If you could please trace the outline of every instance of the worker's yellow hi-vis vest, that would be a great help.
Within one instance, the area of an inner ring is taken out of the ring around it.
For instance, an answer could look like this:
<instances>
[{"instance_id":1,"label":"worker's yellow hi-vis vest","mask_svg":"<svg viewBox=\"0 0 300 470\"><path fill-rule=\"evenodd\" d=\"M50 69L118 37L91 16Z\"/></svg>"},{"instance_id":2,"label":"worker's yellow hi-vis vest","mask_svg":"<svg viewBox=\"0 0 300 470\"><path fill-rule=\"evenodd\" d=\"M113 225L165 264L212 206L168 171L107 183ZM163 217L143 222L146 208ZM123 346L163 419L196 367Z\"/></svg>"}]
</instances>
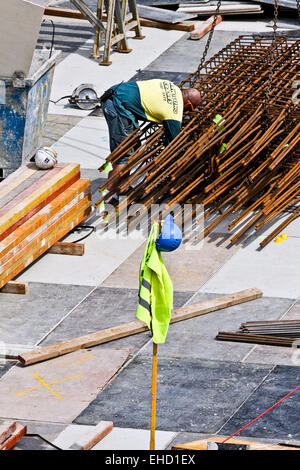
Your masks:
<instances>
[{"instance_id":1,"label":"worker's yellow hi-vis vest","mask_svg":"<svg viewBox=\"0 0 300 470\"><path fill-rule=\"evenodd\" d=\"M161 253L156 249L156 242L158 235L158 224L156 221L152 227L141 264L140 273L139 304L137 310L137 318L144 322L152 332L153 338L153 342L157 344L161 344L165 342L171 316L171 312L173 308L173 285L162 259Z\"/></svg>"}]
</instances>

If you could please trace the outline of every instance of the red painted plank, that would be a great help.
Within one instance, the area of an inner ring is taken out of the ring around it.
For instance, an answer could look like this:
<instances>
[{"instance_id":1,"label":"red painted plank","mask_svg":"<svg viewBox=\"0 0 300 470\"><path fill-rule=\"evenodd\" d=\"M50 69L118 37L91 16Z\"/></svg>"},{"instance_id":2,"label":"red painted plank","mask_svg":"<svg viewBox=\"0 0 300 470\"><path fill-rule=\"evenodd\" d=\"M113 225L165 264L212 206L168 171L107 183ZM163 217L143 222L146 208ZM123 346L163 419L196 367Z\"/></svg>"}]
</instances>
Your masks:
<instances>
[{"instance_id":1,"label":"red painted plank","mask_svg":"<svg viewBox=\"0 0 300 470\"><path fill-rule=\"evenodd\" d=\"M27 431L27 427L17 423L15 431L12 434L8 439L4 441L4 443L0 445L0 450L8 450L12 448L26 433Z\"/></svg>"}]
</instances>

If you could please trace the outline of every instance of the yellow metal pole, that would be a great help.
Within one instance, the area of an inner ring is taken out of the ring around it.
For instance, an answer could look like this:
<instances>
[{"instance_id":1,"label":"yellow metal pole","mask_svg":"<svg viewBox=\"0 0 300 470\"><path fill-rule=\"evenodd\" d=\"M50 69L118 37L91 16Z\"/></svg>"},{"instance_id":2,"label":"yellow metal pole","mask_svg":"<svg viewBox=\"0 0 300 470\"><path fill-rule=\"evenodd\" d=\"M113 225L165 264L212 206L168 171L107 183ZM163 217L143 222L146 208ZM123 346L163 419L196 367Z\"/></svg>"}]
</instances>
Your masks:
<instances>
[{"instance_id":1,"label":"yellow metal pole","mask_svg":"<svg viewBox=\"0 0 300 470\"><path fill-rule=\"evenodd\" d=\"M150 443L150 450L155 450L155 430L156 408L156 400L157 378L157 346L158 345L153 342L153 349L152 370L152 391L151 412L151 422Z\"/></svg>"}]
</instances>

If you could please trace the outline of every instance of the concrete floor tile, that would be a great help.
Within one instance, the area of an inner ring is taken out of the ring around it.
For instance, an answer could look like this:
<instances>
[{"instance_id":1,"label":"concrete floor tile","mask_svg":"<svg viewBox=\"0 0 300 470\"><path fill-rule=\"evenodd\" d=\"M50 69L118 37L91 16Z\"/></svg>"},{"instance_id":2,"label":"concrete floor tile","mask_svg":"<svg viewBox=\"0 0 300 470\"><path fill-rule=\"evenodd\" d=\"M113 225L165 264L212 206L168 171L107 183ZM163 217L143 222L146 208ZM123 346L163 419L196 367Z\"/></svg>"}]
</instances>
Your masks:
<instances>
[{"instance_id":1,"label":"concrete floor tile","mask_svg":"<svg viewBox=\"0 0 300 470\"><path fill-rule=\"evenodd\" d=\"M189 34L187 33L164 52L160 54L160 56L148 65L146 69L157 71L161 70L167 72L178 72L178 64L180 64L180 70L184 73L191 73L197 70L201 58L203 54L206 43L205 39L200 41L193 41L189 39ZM237 38L242 33L238 30L222 31L218 30L220 25L217 25L207 56L208 59L225 47L230 42Z\"/></svg>"},{"instance_id":2,"label":"concrete floor tile","mask_svg":"<svg viewBox=\"0 0 300 470\"><path fill-rule=\"evenodd\" d=\"M110 152L109 147L109 139L108 128L104 117L99 117L89 116L82 119L51 146L58 152L60 162L68 163L76 163L80 164L81 168L98 169L103 163Z\"/></svg>"},{"instance_id":3,"label":"concrete floor tile","mask_svg":"<svg viewBox=\"0 0 300 470\"><path fill-rule=\"evenodd\" d=\"M271 368L264 365L258 366L254 365L220 361L214 361L183 358L168 358L161 355L159 346L158 355L157 401L156 429L177 432L184 431L188 432L215 433L232 415L235 410L252 394L259 384L268 374ZM151 406L151 380L152 360L139 355L122 370L114 380L74 421L78 424L96 424L101 420L112 420L116 426L131 427L142 429L149 427Z\"/></svg>"},{"instance_id":4,"label":"concrete floor tile","mask_svg":"<svg viewBox=\"0 0 300 470\"><path fill-rule=\"evenodd\" d=\"M0 316L1 320L0 325L0 342L11 344L18 344L31 345L35 344L58 322L71 310L87 295L91 292L92 288L85 286L73 285L69 285L67 292L64 285L41 283L29 283L29 291L27 295L6 294L0 293Z\"/></svg>"},{"instance_id":5,"label":"concrete floor tile","mask_svg":"<svg viewBox=\"0 0 300 470\"><path fill-rule=\"evenodd\" d=\"M53 81L51 100L55 101L63 96L70 95L76 87L83 83L87 83L88 76L88 82L95 85L99 96L112 85L122 80L129 80L136 72L137 68L143 69L164 51L169 48L172 44L186 33L179 31L172 31L149 28L143 28L143 33L146 38L140 41L133 40L134 32L128 32L128 39L129 47L133 51L129 54L120 54L116 52L111 54L112 64L108 67L99 67L99 61L90 58L93 46L93 39L89 39L74 53L69 55L65 58L56 66ZM60 114L82 116L86 116L91 112L81 110L75 107L71 107L66 100L63 100L56 104L50 103L49 110L49 114ZM120 70L122 70L122 77L120 77Z\"/></svg>"},{"instance_id":6,"label":"concrete floor tile","mask_svg":"<svg viewBox=\"0 0 300 470\"><path fill-rule=\"evenodd\" d=\"M13 367L16 363L15 361L0 361L0 379Z\"/></svg>"},{"instance_id":7,"label":"concrete floor tile","mask_svg":"<svg viewBox=\"0 0 300 470\"><path fill-rule=\"evenodd\" d=\"M228 293L234 291L242 290L251 287L256 287L262 290L265 296L295 299L299 297L300 293L299 275L300 265L300 258L298 254L300 250L300 238L290 238L279 244L272 242L262 250L258 250L258 239L253 239L239 250L201 289L204 292Z\"/></svg>"},{"instance_id":8,"label":"concrete floor tile","mask_svg":"<svg viewBox=\"0 0 300 470\"><path fill-rule=\"evenodd\" d=\"M288 299L268 298L263 297L255 300L244 303L204 315L170 325L168 335L165 343L159 347L161 355L182 358L225 360L235 362L242 362L247 359L247 362L254 364L277 364L280 354L277 347L269 346L270 350L269 354L259 359L256 355L249 354L254 349L254 344L239 343L235 342L219 341L215 339L218 331L237 331L242 323L247 321L279 319L294 302ZM219 295L199 293L192 297L188 304L192 304L220 296ZM142 355L152 356L152 348L150 344L142 351ZM280 358L285 363L290 364L290 358L289 356Z\"/></svg>"},{"instance_id":9,"label":"concrete floor tile","mask_svg":"<svg viewBox=\"0 0 300 470\"><path fill-rule=\"evenodd\" d=\"M194 292L199 290L211 277L216 272L221 268L223 264L235 254L239 248L238 246L231 246L227 236L217 233L212 233L209 238L205 239L203 244L199 245L199 249L195 250L190 250L183 244L173 253L163 253L164 263L173 282L173 286L176 291L189 291ZM104 281L103 286L138 288L138 276L140 264L144 251L146 245L143 244L121 265Z\"/></svg>"},{"instance_id":10,"label":"concrete floor tile","mask_svg":"<svg viewBox=\"0 0 300 470\"><path fill-rule=\"evenodd\" d=\"M43 136L41 146L52 146L68 132L83 118L74 116L52 115L48 115L43 131ZM60 160L60 154L59 157Z\"/></svg>"},{"instance_id":11,"label":"concrete floor tile","mask_svg":"<svg viewBox=\"0 0 300 470\"><path fill-rule=\"evenodd\" d=\"M118 350L94 348L92 351L83 349L65 356L27 367L16 366L10 370L0 382L0 393L1 397L0 408L0 417L20 420L43 421L58 423L70 423L96 396L114 376L127 359L130 352L128 349Z\"/></svg>"},{"instance_id":12,"label":"concrete floor tile","mask_svg":"<svg viewBox=\"0 0 300 470\"><path fill-rule=\"evenodd\" d=\"M277 366L257 389L234 415L224 427L220 433L224 435L229 435L242 427L268 409L284 397L298 386L300 382L300 367ZM266 438L276 438L281 440L300 439L299 420L300 405L299 396L299 389L296 392L239 434L241 438L244 436Z\"/></svg>"},{"instance_id":13,"label":"concrete floor tile","mask_svg":"<svg viewBox=\"0 0 300 470\"><path fill-rule=\"evenodd\" d=\"M27 435L22 438L13 448L14 451L21 450L58 450L46 442L52 443L59 434L65 429L66 425L64 424L58 424L23 420L18 422L27 427ZM34 434L36 436L31 436Z\"/></svg>"},{"instance_id":14,"label":"concrete floor tile","mask_svg":"<svg viewBox=\"0 0 300 470\"><path fill-rule=\"evenodd\" d=\"M21 282L35 282L54 283L70 285L71 284L76 284L84 286L98 286L121 264L134 252L143 241L134 237L120 238L116 237L114 232L113 236L103 237L97 230L84 240L85 248L85 254L82 256L70 256L51 254L44 254L38 261L32 265L17 278ZM87 234L86 229L67 236L63 240L67 242L72 242ZM95 226L99 217L94 213L84 221L83 225L88 225Z\"/></svg>"},{"instance_id":15,"label":"concrete floor tile","mask_svg":"<svg viewBox=\"0 0 300 470\"><path fill-rule=\"evenodd\" d=\"M135 320L138 298L138 290L132 289L126 289L99 287L80 305L43 341L42 346L55 343L115 326ZM124 348L133 347L135 352L140 349L150 338L150 333L147 332L127 337L99 346L105 348ZM174 307L179 307L186 303L190 296L190 292L175 292L174 297Z\"/></svg>"},{"instance_id":16,"label":"concrete floor tile","mask_svg":"<svg viewBox=\"0 0 300 470\"><path fill-rule=\"evenodd\" d=\"M114 427L112 431L91 449L94 450L117 450L121 451L132 450L149 450L150 436L150 431L141 429L121 428ZM85 433L89 432L93 426L79 425L70 425L60 434L54 442L54 444L66 450L79 438ZM155 436L156 440L156 450L162 450L166 449L169 443L175 438L177 433L162 431L157 431Z\"/></svg>"}]
</instances>

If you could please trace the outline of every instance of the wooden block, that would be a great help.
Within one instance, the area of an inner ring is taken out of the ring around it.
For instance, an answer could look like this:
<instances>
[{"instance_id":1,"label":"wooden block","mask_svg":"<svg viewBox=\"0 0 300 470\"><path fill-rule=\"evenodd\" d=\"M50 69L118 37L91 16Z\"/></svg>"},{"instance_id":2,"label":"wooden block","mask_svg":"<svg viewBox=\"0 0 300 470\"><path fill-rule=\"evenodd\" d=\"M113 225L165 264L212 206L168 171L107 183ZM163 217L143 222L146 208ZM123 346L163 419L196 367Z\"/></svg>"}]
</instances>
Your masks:
<instances>
[{"instance_id":1,"label":"wooden block","mask_svg":"<svg viewBox=\"0 0 300 470\"><path fill-rule=\"evenodd\" d=\"M8 450L12 448L26 433L27 431L27 427L20 424L16 424L16 428L14 432L12 433L10 437L1 444L0 445L0 450Z\"/></svg>"},{"instance_id":2,"label":"wooden block","mask_svg":"<svg viewBox=\"0 0 300 470\"><path fill-rule=\"evenodd\" d=\"M60 356L82 348L86 348L105 343L121 338L142 332L147 331L148 327L142 322L137 320L132 322L110 328L49 346L42 347L37 351L33 351L25 353L18 357L18 360L25 365L29 365L38 362ZM256 299L262 296L262 291L255 288L249 289L202 302L177 309L172 312L171 323L180 321L208 313L242 303Z\"/></svg>"},{"instance_id":3,"label":"wooden block","mask_svg":"<svg viewBox=\"0 0 300 470\"><path fill-rule=\"evenodd\" d=\"M1 294L2 293L17 294L26 295L28 292L28 283L24 283L15 281L10 281L4 286L0 289Z\"/></svg>"},{"instance_id":4,"label":"wooden block","mask_svg":"<svg viewBox=\"0 0 300 470\"><path fill-rule=\"evenodd\" d=\"M59 222L51 226L36 239L34 239L5 264L0 267L0 288L22 271L42 254L46 252L54 244L89 215L91 211L91 202L88 197L82 201L61 218Z\"/></svg>"},{"instance_id":5,"label":"wooden block","mask_svg":"<svg viewBox=\"0 0 300 470\"><path fill-rule=\"evenodd\" d=\"M278 451L287 450L299 450L299 446L289 446L282 444L274 444L255 441L251 441L233 438L232 438L227 441L228 444L233 444L245 446L250 450L280 450ZM214 436L207 438L203 439L173 446L171 450L188 450L192 451L199 450L209 450L209 443L213 443L213 442L221 444L226 438L226 436Z\"/></svg>"},{"instance_id":6,"label":"wooden block","mask_svg":"<svg viewBox=\"0 0 300 470\"><path fill-rule=\"evenodd\" d=\"M8 438L16 429L16 422L14 421L4 421L0 426L0 444L3 444L4 441L8 439Z\"/></svg>"},{"instance_id":7,"label":"wooden block","mask_svg":"<svg viewBox=\"0 0 300 470\"><path fill-rule=\"evenodd\" d=\"M50 218L62 210L62 214L69 208L76 204L90 193L90 180L86 179L79 179L62 193L33 216L26 222L25 222L4 239L0 244L0 260L9 252L27 237L40 227L44 225Z\"/></svg>"},{"instance_id":8,"label":"wooden block","mask_svg":"<svg viewBox=\"0 0 300 470\"><path fill-rule=\"evenodd\" d=\"M85 434L73 444L70 446L69 450L89 450L104 438L108 434L112 431L113 427L113 422L107 421L100 421L100 423L87 433Z\"/></svg>"},{"instance_id":9,"label":"wooden block","mask_svg":"<svg viewBox=\"0 0 300 470\"><path fill-rule=\"evenodd\" d=\"M0 240L2 240L17 227L15 225L23 223L31 217L52 200L60 194L66 189L65 184L67 184L67 188L80 177L80 166L77 164L70 164L62 165L50 170L47 170L45 175L41 177L43 184L26 191L26 197L18 195L17 200L6 206L0 210ZM73 177L76 178L74 182Z\"/></svg>"},{"instance_id":10,"label":"wooden block","mask_svg":"<svg viewBox=\"0 0 300 470\"><path fill-rule=\"evenodd\" d=\"M80 243L79 243L57 242L56 244L51 247L48 251L48 253L55 254L71 255L76 256L83 256L85 251L85 245L81 243Z\"/></svg>"},{"instance_id":11,"label":"wooden block","mask_svg":"<svg viewBox=\"0 0 300 470\"><path fill-rule=\"evenodd\" d=\"M190 34L190 39L194 40L198 40L202 38L205 34L211 30L214 22L214 16L212 16L207 20L202 23L204 24L202 24L193 31ZM222 17L218 14L216 22L216 25L220 23L222 21Z\"/></svg>"}]
</instances>

